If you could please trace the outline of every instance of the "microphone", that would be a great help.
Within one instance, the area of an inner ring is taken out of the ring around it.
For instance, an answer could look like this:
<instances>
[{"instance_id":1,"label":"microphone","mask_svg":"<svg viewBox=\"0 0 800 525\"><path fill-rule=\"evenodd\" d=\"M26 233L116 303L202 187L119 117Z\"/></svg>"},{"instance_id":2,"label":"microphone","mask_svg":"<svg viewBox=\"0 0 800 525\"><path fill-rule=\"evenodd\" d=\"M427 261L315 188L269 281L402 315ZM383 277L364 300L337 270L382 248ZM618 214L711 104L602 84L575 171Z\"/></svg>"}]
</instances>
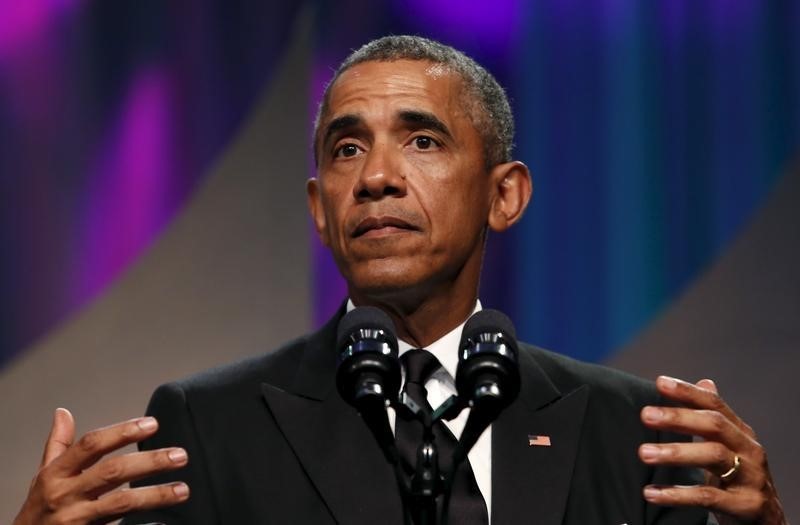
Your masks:
<instances>
[{"instance_id":1,"label":"microphone","mask_svg":"<svg viewBox=\"0 0 800 525\"><path fill-rule=\"evenodd\" d=\"M471 407L470 414L454 454L454 465L463 460L482 433L518 395L520 387L520 379L518 363L518 348L513 324L506 315L496 310L481 310L473 315L465 324L459 346L459 362L456 375L456 386L459 398Z\"/></svg>"},{"instance_id":2,"label":"microphone","mask_svg":"<svg viewBox=\"0 0 800 525\"><path fill-rule=\"evenodd\" d=\"M389 400L398 397L401 379L397 341L394 331L394 324L386 313L375 307L366 306L356 308L346 314L339 322L337 336L338 364L336 381L338 390L343 399L357 408L365 404L378 403L382 409L388 406Z\"/></svg>"},{"instance_id":3,"label":"microphone","mask_svg":"<svg viewBox=\"0 0 800 525\"><path fill-rule=\"evenodd\" d=\"M395 464L398 456L386 409L399 395L401 379L397 340L393 323L387 314L378 308L366 306L356 308L346 314L339 322L337 336L338 367L336 377L337 390L345 401L356 408L374 435L390 463Z\"/></svg>"}]
</instances>

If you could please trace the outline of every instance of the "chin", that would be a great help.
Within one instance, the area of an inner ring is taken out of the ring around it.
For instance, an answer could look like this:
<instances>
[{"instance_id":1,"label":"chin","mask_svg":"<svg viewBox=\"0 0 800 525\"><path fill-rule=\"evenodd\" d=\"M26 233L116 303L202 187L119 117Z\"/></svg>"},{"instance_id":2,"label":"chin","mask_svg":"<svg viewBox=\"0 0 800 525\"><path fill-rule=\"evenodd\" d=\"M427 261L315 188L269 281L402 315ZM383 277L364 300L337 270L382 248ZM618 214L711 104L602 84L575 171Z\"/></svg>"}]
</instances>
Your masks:
<instances>
[{"instance_id":1,"label":"chin","mask_svg":"<svg viewBox=\"0 0 800 525\"><path fill-rule=\"evenodd\" d=\"M427 282L432 278L431 272L432 268L427 267L427 271L420 271L425 269L425 265L408 265L384 259L371 261L358 265L345 274L351 290L356 291L360 294L376 298L389 297L411 293Z\"/></svg>"}]
</instances>

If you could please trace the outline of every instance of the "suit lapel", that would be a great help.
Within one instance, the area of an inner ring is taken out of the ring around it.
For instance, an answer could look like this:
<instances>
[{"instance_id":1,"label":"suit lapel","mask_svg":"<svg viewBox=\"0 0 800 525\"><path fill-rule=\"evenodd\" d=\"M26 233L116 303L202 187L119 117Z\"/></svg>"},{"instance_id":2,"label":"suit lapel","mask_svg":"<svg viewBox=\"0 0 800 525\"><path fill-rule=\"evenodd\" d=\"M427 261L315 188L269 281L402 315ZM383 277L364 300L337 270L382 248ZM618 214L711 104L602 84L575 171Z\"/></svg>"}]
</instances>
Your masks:
<instances>
[{"instance_id":1,"label":"suit lapel","mask_svg":"<svg viewBox=\"0 0 800 525\"><path fill-rule=\"evenodd\" d=\"M270 410L309 478L316 488L336 521L340 523L364 522L368 518L385 523L402 523L402 508L398 491L383 487L396 487L394 473L366 425L355 410L341 399L335 388L336 359L334 346L336 328L343 310L321 330L309 339L296 374L287 386L263 383L262 392Z\"/></svg>"},{"instance_id":2,"label":"suit lapel","mask_svg":"<svg viewBox=\"0 0 800 525\"><path fill-rule=\"evenodd\" d=\"M343 309L305 344L298 368L292 378L277 378L262 385L263 396L276 421L302 466L336 521L340 523L356 523L371 519L386 523L402 523L402 505L396 487L394 474L366 425L354 409L341 400L335 387L336 358L334 346L337 324L344 313ZM520 355L522 386L519 398L492 424L492 525L516 524L528 521L541 525L559 525L563 520L589 389L582 387L563 393L558 390L530 353L523 351ZM549 436L552 446L529 446L529 435Z\"/></svg>"},{"instance_id":3,"label":"suit lapel","mask_svg":"<svg viewBox=\"0 0 800 525\"><path fill-rule=\"evenodd\" d=\"M588 398L588 387L581 387L566 393L559 392L528 351L520 353L520 370L523 381L519 399L502 413L492 427L492 525L515 524L529 522L539 525L557 525L562 523L584 414ZM552 446L529 445L529 436L548 436Z\"/></svg>"}]
</instances>

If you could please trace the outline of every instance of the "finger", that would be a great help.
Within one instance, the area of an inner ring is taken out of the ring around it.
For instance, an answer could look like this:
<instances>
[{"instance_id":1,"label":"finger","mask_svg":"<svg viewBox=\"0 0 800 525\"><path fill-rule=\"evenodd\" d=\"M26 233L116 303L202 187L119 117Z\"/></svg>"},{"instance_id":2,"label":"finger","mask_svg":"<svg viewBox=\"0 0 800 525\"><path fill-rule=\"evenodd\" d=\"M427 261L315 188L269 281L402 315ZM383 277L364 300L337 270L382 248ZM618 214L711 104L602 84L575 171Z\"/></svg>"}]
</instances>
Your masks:
<instances>
[{"instance_id":1,"label":"finger","mask_svg":"<svg viewBox=\"0 0 800 525\"><path fill-rule=\"evenodd\" d=\"M717 411L721 413L739 427L743 428L744 424L738 416L725 402L718 394L716 390L716 385L713 385L713 381L708 380L704 380L703 384L707 386L709 381L713 386L713 390L686 382L679 379L666 376L659 376L656 381L656 385L659 392L665 397L672 400L677 401L686 406L693 408Z\"/></svg>"},{"instance_id":2,"label":"finger","mask_svg":"<svg viewBox=\"0 0 800 525\"><path fill-rule=\"evenodd\" d=\"M702 379L696 383L697 386L715 393L715 394L719 394L718 388L713 380L706 378L707 379ZM737 426L749 436L755 440L756 436L755 432L751 426L737 416L738 422Z\"/></svg>"},{"instance_id":3,"label":"finger","mask_svg":"<svg viewBox=\"0 0 800 525\"><path fill-rule=\"evenodd\" d=\"M59 456L72 445L74 439L75 429L74 419L71 413L65 408L57 408L54 413L53 420L50 432L46 442L40 467L41 469L51 463L55 458Z\"/></svg>"},{"instance_id":4,"label":"finger","mask_svg":"<svg viewBox=\"0 0 800 525\"><path fill-rule=\"evenodd\" d=\"M736 454L721 443L707 441L705 442L683 443L665 443L661 444L649 443L642 444L639 448L639 456L644 463L649 465L698 467L703 468L718 476L728 471L733 466Z\"/></svg>"},{"instance_id":5,"label":"finger","mask_svg":"<svg viewBox=\"0 0 800 525\"><path fill-rule=\"evenodd\" d=\"M154 474L179 468L187 464L189 458L183 448L167 448L153 451L139 452L103 459L85 471L76 478L75 482L82 492L92 499L95 499L126 482L133 481Z\"/></svg>"},{"instance_id":6,"label":"finger","mask_svg":"<svg viewBox=\"0 0 800 525\"><path fill-rule=\"evenodd\" d=\"M189 487L183 482L166 484L131 489L127 488L109 493L99 499L91 501L86 501L72 508L69 516L65 516L65 522L81 522L104 523L118 519L131 512L149 510L177 504L189 498Z\"/></svg>"},{"instance_id":7,"label":"finger","mask_svg":"<svg viewBox=\"0 0 800 525\"><path fill-rule=\"evenodd\" d=\"M71 475L79 473L96 462L103 456L115 450L148 437L158 429L158 422L153 417L142 417L87 432L72 446L52 462L51 468L63 475Z\"/></svg>"},{"instance_id":8,"label":"finger","mask_svg":"<svg viewBox=\"0 0 800 525\"><path fill-rule=\"evenodd\" d=\"M660 505L675 506L697 506L721 512L744 520L756 519L763 508L764 498L758 491L750 489L730 490L724 490L707 485L693 486L663 486L647 485L643 491L644 497L648 502Z\"/></svg>"},{"instance_id":9,"label":"finger","mask_svg":"<svg viewBox=\"0 0 800 525\"><path fill-rule=\"evenodd\" d=\"M740 452L752 448L752 440L737 426L722 413L712 410L698 410L685 408L648 406L643 408L641 414L642 421L648 427L662 431L669 431L683 434L699 436L711 441L719 441L732 450Z\"/></svg>"},{"instance_id":10,"label":"finger","mask_svg":"<svg viewBox=\"0 0 800 525\"><path fill-rule=\"evenodd\" d=\"M717 387L714 381L708 378L704 378L706 379L702 379L696 383L696 386L703 389L708 390L716 394L719 394Z\"/></svg>"}]
</instances>

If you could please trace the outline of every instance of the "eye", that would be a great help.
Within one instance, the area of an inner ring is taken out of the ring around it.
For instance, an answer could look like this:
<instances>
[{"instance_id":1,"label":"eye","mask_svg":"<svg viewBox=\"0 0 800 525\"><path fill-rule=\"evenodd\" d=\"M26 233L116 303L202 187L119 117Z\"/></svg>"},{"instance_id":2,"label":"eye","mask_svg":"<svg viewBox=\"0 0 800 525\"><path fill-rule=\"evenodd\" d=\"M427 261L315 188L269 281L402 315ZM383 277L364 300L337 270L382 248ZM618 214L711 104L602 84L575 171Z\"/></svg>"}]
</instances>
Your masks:
<instances>
[{"instance_id":1,"label":"eye","mask_svg":"<svg viewBox=\"0 0 800 525\"><path fill-rule=\"evenodd\" d=\"M437 148L439 145L435 140L427 136L422 135L414 138L413 143L416 148L420 150L427 150Z\"/></svg>"},{"instance_id":2,"label":"eye","mask_svg":"<svg viewBox=\"0 0 800 525\"><path fill-rule=\"evenodd\" d=\"M334 157L339 158L346 158L353 157L360 152L360 148L356 144L350 143L346 143L339 147L334 151Z\"/></svg>"}]
</instances>

